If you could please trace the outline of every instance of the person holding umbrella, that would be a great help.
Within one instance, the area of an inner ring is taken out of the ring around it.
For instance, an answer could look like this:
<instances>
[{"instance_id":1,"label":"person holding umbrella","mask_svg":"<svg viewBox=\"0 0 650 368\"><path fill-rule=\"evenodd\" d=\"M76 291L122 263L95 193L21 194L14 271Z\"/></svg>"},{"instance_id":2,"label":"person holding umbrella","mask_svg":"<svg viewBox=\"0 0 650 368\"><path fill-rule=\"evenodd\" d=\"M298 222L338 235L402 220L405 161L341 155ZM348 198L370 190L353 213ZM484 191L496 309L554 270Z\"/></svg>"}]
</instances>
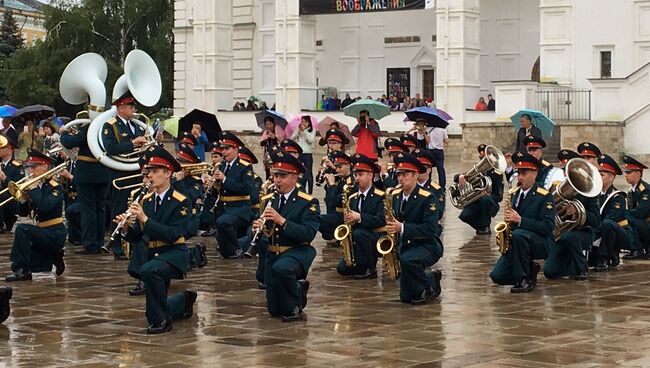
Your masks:
<instances>
[{"instance_id":1,"label":"person holding umbrella","mask_svg":"<svg viewBox=\"0 0 650 368\"><path fill-rule=\"evenodd\" d=\"M542 137L542 133L540 129L532 124L532 117L528 114L522 114L519 121L520 121L521 127L517 133L516 150L514 151L525 153L526 151L526 143L525 138L530 135L538 137Z\"/></svg>"},{"instance_id":2,"label":"person holding umbrella","mask_svg":"<svg viewBox=\"0 0 650 368\"><path fill-rule=\"evenodd\" d=\"M311 117L308 115L303 115L297 129L294 130L290 138L297 143L302 150L299 158L305 167L305 189L308 194L312 194L313 188L313 165L312 144L315 138L315 131L312 126Z\"/></svg>"},{"instance_id":3,"label":"person holding umbrella","mask_svg":"<svg viewBox=\"0 0 650 368\"><path fill-rule=\"evenodd\" d=\"M205 148L209 141L206 133L202 131L201 124L197 122L197 123L192 124L192 128L191 133L196 139L197 143L193 148L194 152L199 158L201 162L205 161Z\"/></svg>"},{"instance_id":4,"label":"person holding umbrella","mask_svg":"<svg viewBox=\"0 0 650 368\"><path fill-rule=\"evenodd\" d=\"M356 153L364 155L374 161L378 161L378 153L377 140L380 135L380 131L378 123L375 119L371 118L368 110L361 110L357 120L357 125L352 129L352 134L357 140L357 144Z\"/></svg>"}]
</instances>

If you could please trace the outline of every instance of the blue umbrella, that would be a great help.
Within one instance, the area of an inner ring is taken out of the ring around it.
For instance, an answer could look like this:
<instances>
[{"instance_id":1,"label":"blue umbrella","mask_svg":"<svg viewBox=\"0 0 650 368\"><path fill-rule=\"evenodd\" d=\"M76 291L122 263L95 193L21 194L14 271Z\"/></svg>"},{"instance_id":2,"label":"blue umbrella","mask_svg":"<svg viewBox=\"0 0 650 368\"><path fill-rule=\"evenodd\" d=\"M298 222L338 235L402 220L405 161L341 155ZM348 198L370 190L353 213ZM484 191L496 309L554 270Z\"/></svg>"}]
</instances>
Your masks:
<instances>
[{"instance_id":1,"label":"blue umbrella","mask_svg":"<svg viewBox=\"0 0 650 368\"><path fill-rule=\"evenodd\" d=\"M446 119L445 119L439 114L437 110L429 107L416 107L406 111L405 113L409 121L413 121L414 122L421 119L425 121L428 127L446 128L449 124Z\"/></svg>"},{"instance_id":2,"label":"blue umbrella","mask_svg":"<svg viewBox=\"0 0 650 368\"><path fill-rule=\"evenodd\" d=\"M288 123L286 117L279 113L275 111L271 110L264 110L255 114L256 119L258 127L263 130L265 129L264 121L268 115L269 116L272 117L276 125L280 126L283 129L285 129Z\"/></svg>"},{"instance_id":3,"label":"blue umbrella","mask_svg":"<svg viewBox=\"0 0 650 368\"><path fill-rule=\"evenodd\" d=\"M513 125L518 132L521 127L520 119L522 115L530 115L532 124L537 127L541 130L543 136L548 137L552 136L553 130L555 126L554 122L540 111L528 109L522 109L513 115L511 118Z\"/></svg>"},{"instance_id":4,"label":"blue umbrella","mask_svg":"<svg viewBox=\"0 0 650 368\"><path fill-rule=\"evenodd\" d=\"M0 106L0 118L11 117L17 109L15 107L7 105L2 105L4 106Z\"/></svg>"},{"instance_id":5,"label":"blue umbrella","mask_svg":"<svg viewBox=\"0 0 650 368\"><path fill-rule=\"evenodd\" d=\"M389 107L380 102L375 100L364 99L353 103L347 106L343 109L346 116L349 116L354 118L358 118L361 111L365 110L369 112L369 117L378 120L382 118L391 114Z\"/></svg>"}]
</instances>

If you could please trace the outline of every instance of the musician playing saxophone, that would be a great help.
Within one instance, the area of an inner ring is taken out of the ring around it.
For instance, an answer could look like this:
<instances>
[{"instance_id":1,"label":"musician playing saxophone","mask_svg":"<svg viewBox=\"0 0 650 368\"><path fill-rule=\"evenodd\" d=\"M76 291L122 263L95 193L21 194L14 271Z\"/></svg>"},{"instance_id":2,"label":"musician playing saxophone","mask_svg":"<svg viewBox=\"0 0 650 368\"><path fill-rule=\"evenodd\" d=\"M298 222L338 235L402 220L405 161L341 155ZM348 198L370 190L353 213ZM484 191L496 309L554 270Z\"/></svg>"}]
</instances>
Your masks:
<instances>
[{"instance_id":1,"label":"musician playing saxophone","mask_svg":"<svg viewBox=\"0 0 650 368\"><path fill-rule=\"evenodd\" d=\"M549 252L546 260L544 264L544 273L546 278L553 279L564 277L569 277L578 280L586 280L588 276L588 262L584 251L590 251L593 244L594 235L594 231L600 227L601 221L598 200L598 196L592 197L587 197L581 194L577 194L574 200L579 201L584 207L586 214L586 220L583 226L563 232ZM572 205L567 205L566 215L570 218L577 214L577 209Z\"/></svg>"},{"instance_id":2,"label":"musician playing saxophone","mask_svg":"<svg viewBox=\"0 0 650 368\"><path fill-rule=\"evenodd\" d=\"M344 259L340 260L336 270L340 275L353 277L355 279L368 279L377 277L376 265L378 257L375 245L380 236L379 232L385 225L384 205L383 200L384 192L374 187L373 182L374 174L379 173L379 168L376 163L365 155L357 154L352 157L352 163L355 186L358 190L349 195L349 211L344 217L344 223L352 224L351 229L354 258L355 262L354 266L346 266Z\"/></svg>"},{"instance_id":3,"label":"musician playing saxophone","mask_svg":"<svg viewBox=\"0 0 650 368\"><path fill-rule=\"evenodd\" d=\"M458 218L469 225L476 231L476 235L487 235L491 234L490 226L492 217L495 217L499 210L499 204L503 198L503 173L492 169L485 174L489 176L492 182L492 188L491 192L472 203L464 207ZM486 144L479 144L477 148L479 156L479 160L485 158ZM466 184L465 176L461 174L454 175L454 181L462 186Z\"/></svg>"},{"instance_id":4,"label":"musician playing saxophone","mask_svg":"<svg viewBox=\"0 0 650 368\"><path fill-rule=\"evenodd\" d=\"M392 192L393 198L392 206L395 214L394 220L386 223L387 231L398 235L399 260L401 269L400 286L400 299L403 303L422 304L430 302L442 293L440 282L442 275L441 271L426 271L432 266L443 256L443 244L435 232L435 228L438 222L437 200L432 193L418 186L418 174L426 171L424 165L415 157L406 153L400 153L394 158L400 187L395 188Z\"/></svg>"},{"instance_id":5,"label":"musician playing saxophone","mask_svg":"<svg viewBox=\"0 0 650 368\"><path fill-rule=\"evenodd\" d=\"M506 210L504 216L511 229L511 239L510 250L500 257L495 264L489 276L494 283L501 285L513 285L510 291L514 293L531 292L537 284L537 275L540 269L540 265L532 260L547 258L549 250L555 245L552 235L555 225L555 206L552 194L535 182L541 163L534 157L527 153L518 152L512 155L513 164L518 171L518 186L513 188L508 194L511 198L512 208Z\"/></svg>"},{"instance_id":6,"label":"musician playing saxophone","mask_svg":"<svg viewBox=\"0 0 650 368\"><path fill-rule=\"evenodd\" d=\"M342 151L335 151L330 154L335 166L339 179L337 183L335 176L331 174L326 174L325 176L327 183L326 189L325 202L327 209L327 214L321 215L320 226L319 230L329 246L334 246L338 243L334 239L334 231L338 225L343 224L343 218L342 197L344 185L353 186L353 180L351 176L351 160L349 156Z\"/></svg>"}]
</instances>

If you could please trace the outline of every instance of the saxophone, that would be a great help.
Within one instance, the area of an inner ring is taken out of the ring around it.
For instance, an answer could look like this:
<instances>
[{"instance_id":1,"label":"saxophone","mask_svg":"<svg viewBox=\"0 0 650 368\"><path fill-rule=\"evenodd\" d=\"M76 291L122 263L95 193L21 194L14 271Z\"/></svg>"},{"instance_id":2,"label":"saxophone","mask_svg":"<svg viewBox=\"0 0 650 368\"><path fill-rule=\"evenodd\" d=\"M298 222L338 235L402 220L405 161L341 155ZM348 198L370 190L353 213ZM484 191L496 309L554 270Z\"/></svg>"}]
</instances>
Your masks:
<instances>
[{"instance_id":1,"label":"saxophone","mask_svg":"<svg viewBox=\"0 0 650 368\"><path fill-rule=\"evenodd\" d=\"M386 234L378 239L376 243L377 251L382 255L384 266L387 270L390 279L394 280L398 278L400 274L400 269L399 256L397 248L397 234L395 233L387 232ZM384 210L386 223L393 221L395 218L393 208L393 196L391 192L393 188L388 188L385 193L384 200Z\"/></svg>"},{"instance_id":2,"label":"saxophone","mask_svg":"<svg viewBox=\"0 0 650 368\"><path fill-rule=\"evenodd\" d=\"M496 234L496 243L500 253L505 255L511 247L511 236L512 230L509 223L504 219L504 221L500 222L495 225L494 230ZM509 195L505 198L504 205L504 215L507 210L512 208L511 202L513 194L518 190L518 186L514 186L509 192Z\"/></svg>"},{"instance_id":3,"label":"saxophone","mask_svg":"<svg viewBox=\"0 0 650 368\"><path fill-rule=\"evenodd\" d=\"M352 223L344 223L336 227L334 234L334 238L338 241L340 241L341 247L341 252L346 266L351 267L355 266L354 249L354 245L352 237ZM343 217L347 216L350 212L350 203L349 192L351 187L344 184L342 197Z\"/></svg>"}]
</instances>

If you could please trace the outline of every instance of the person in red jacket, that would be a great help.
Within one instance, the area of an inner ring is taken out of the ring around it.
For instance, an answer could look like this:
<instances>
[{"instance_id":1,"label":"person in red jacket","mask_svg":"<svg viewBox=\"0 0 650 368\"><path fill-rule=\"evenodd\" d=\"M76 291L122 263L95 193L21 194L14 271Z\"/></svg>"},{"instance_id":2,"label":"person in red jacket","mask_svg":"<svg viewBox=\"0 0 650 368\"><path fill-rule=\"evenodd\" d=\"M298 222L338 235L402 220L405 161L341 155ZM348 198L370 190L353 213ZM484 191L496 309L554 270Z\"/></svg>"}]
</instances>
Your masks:
<instances>
[{"instance_id":1,"label":"person in red jacket","mask_svg":"<svg viewBox=\"0 0 650 368\"><path fill-rule=\"evenodd\" d=\"M377 139L379 138L380 132L378 122L370 117L368 111L362 110L357 120L357 124L353 129L351 133L357 140L356 149L355 153L364 155L370 158L374 161L377 161L378 157Z\"/></svg>"}]
</instances>

